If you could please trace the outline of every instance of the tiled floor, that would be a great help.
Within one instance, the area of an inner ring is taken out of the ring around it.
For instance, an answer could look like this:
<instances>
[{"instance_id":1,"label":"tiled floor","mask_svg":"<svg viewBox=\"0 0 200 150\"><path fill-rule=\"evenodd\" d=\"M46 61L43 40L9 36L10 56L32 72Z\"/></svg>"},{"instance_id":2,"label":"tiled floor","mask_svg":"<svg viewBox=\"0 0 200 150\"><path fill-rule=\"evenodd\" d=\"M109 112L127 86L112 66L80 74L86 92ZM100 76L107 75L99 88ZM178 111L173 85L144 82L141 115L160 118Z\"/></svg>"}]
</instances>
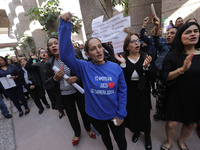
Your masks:
<instances>
[{"instance_id":1,"label":"tiled floor","mask_svg":"<svg viewBox=\"0 0 200 150\"><path fill-rule=\"evenodd\" d=\"M43 114L39 115L38 110L34 103L31 103L31 111L28 115L21 118L18 117L18 113L15 113L13 118L15 133L16 142L16 146L17 150L76 150L74 149L81 150L106 150L101 140L100 136L97 136L97 139L91 139L86 132L83 127L82 120L80 121L81 125L82 133L81 138L77 146L73 147L71 142L74 135L68 120L67 116L65 116L61 119L59 119L57 110L54 110L45 108ZM153 150L159 150L161 145L166 141L165 133L165 121L156 121L152 118L152 140ZM139 141L135 144L131 141L132 133L126 128L126 137L128 146L126 150L144 150L144 134L141 135ZM195 128L194 130L186 142L190 150L200 150L200 140L197 135ZM179 135L180 128L180 124L175 135L173 147L172 146L171 150L178 150L177 140ZM113 143L115 150L119 150L114 140L113 139ZM152 99L153 108L155 108L155 98ZM154 110L151 113L152 116L154 114Z\"/></svg>"}]
</instances>

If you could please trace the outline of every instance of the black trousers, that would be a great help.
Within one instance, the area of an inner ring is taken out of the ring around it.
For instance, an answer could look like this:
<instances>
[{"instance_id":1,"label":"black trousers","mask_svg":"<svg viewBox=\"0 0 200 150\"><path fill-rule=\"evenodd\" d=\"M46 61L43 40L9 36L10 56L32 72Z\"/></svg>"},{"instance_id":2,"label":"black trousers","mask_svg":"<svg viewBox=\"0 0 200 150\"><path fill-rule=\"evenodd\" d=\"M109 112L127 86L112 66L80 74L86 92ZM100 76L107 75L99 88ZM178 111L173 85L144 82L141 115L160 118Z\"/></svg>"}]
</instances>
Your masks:
<instances>
[{"instance_id":1,"label":"black trousers","mask_svg":"<svg viewBox=\"0 0 200 150\"><path fill-rule=\"evenodd\" d=\"M44 87L39 86L35 86L35 88L31 90L28 90L28 91L30 94L37 107L40 109L44 109L44 107L43 107L41 102L40 99L41 99L44 104L47 105L48 103L45 96L45 92L43 88Z\"/></svg>"},{"instance_id":2,"label":"black trousers","mask_svg":"<svg viewBox=\"0 0 200 150\"><path fill-rule=\"evenodd\" d=\"M80 125L78 118L77 112L76 105L77 104L79 111L81 115L83 121L84 127L88 133L91 129L90 123L88 117L88 116L85 111L85 106L84 95L78 92L75 93L70 95L62 95L62 101L68 117L73 130L74 130L76 138L77 136L78 138L81 134L81 130Z\"/></svg>"},{"instance_id":3,"label":"black trousers","mask_svg":"<svg viewBox=\"0 0 200 150\"><path fill-rule=\"evenodd\" d=\"M46 90L49 98L51 102L52 109L54 109L57 105L56 98L53 90L51 88L50 90Z\"/></svg>"},{"instance_id":4,"label":"black trousers","mask_svg":"<svg viewBox=\"0 0 200 150\"><path fill-rule=\"evenodd\" d=\"M102 140L107 149L108 150L113 150L113 146L111 140L111 138L109 134L109 130L108 126L109 126L113 134L115 140L119 148L119 150L126 150L127 148L127 144L125 136L125 126L124 122L119 126L115 126L113 122L114 121L108 120L98 120L89 116L89 119L91 123L94 127L101 135Z\"/></svg>"},{"instance_id":5,"label":"black trousers","mask_svg":"<svg viewBox=\"0 0 200 150\"><path fill-rule=\"evenodd\" d=\"M5 91L6 95L8 95L11 100L15 106L18 110L20 112L22 111L21 107L19 103L19 100L21 100L23 105L24 105L25 110L26 109L29 109L27 102L23 93L23 89L21 85L19 86L18 86L8 89Z\"/></svg>"}]
</instances>

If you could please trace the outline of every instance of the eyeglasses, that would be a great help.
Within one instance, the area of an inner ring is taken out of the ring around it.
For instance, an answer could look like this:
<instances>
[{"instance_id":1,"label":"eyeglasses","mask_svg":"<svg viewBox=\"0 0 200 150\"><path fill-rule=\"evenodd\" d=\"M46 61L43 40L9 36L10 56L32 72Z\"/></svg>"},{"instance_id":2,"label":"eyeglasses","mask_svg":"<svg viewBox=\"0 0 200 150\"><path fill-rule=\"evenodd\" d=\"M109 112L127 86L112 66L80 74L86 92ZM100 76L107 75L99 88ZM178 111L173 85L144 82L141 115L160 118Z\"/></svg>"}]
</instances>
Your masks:
<instances>
[{"instance_id":1,"label":"eyeglasses","mask_svg":"<svg viewBox=\"0 0 200 150\"><path fill-rule=\"evenodd\" d=\"M136 40L131 40L130 43L134 43L135 44L140 42L140 40L138 39Z\"/></svg>"},{"instance_id":2,"label":"eyeglasses","mask_svg":"<svg viewBox=\"0 0 200 150\"><path fill-rule=\"evenodd\" d=\"M45 51L41 51L43 52L40 52L40 54L44 54L48 52Z\"/></svg>"}]
</instances>

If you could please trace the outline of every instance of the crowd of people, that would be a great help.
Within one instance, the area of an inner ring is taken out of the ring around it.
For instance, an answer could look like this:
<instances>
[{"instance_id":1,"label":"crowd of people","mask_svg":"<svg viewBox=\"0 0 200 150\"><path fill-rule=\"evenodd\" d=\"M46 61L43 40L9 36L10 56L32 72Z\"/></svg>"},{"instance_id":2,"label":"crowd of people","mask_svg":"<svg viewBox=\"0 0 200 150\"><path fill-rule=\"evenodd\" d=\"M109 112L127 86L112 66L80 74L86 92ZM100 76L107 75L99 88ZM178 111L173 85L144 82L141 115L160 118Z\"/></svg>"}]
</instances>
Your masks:
<instances>
[{"instance_id":1,"label":"crowd of people","mask_svg":"<svg viewBox=\"0 0 200 150\"><path fill-rule=\"evenodd\" d=\"M166 121L166 136L167 140L161 146L160 150L169 150L173 144L173 137L177 127L178 123L182 124L178 145L181 150L189 150L185 141L192 131L196 122L197 126L197 132L200 138L200 117L199 108L200 104L198 91L200 91L200 84L198 78L200 75L200 41L199 26L196 19L192 18L184 22L180 16L173 25L172 19L167 27L166 39L161 37L160 28L160 19L152 14L152 23L155 25L151 32L151 36L147 36L146 29L149 21L149 17L144 18L142 27L139 33L132 33L126 30L128 34L124 40L123 53L118 54L114 52L112 42L102 43L98 38L94 37L89 38L85 44L72 43L71 38L71 27L72 13L65 13L60 16L59 37L50 37L47 42L47 49L39 48L36 53L30 52L27 57L22 57L18 59L14 56L9 59L5 57L0 56L0 77L12 78L16 86L6 89L0 84L1 93L7 98L11 100L19 112L19 117L29 114L31 110L28 106L27 99L30 95L38 109L39 116L45 111L44 104L48 110L50 107L58 111L58 117L61 119L66 114L69 120L71 127L74 132L74 136L72 140L73 147L79 143L81 133L80 120L79 122L77 111L79 111L83 122L84 127L90 137L96 139L96 133L91 129L91 124L100 134L103 142L107 150L113 150L113 148L110 132L111 131L120 150L127 150L127 145L125 133L125 128L127 128L133 133L132 140L136 144L142 131L145 136L145 150L152 150L150 113L152 108L151 101L151 93L156 99L156 112L153 117L157 120L162 120ZM2 114L5 118L12 118L0 95L0 106ZM84 94L80 93L75 87L73 83L77 83L80 87L84 88ZM49 105L46 95L49 97L51 106ZM24 105L24 111L20 106ZM55 66L58 70L53 69Z\"/></svg>"}]
</instances>

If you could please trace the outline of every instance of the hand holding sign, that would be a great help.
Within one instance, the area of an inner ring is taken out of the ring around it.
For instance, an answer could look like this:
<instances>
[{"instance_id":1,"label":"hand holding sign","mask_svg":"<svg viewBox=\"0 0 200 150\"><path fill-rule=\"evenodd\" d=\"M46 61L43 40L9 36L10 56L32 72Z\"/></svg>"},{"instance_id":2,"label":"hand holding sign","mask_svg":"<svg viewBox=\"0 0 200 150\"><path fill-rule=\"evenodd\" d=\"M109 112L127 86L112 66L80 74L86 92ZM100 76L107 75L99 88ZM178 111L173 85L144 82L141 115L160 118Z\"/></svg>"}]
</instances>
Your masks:
<instances>
[{"instance_id":1,"label":"hand holding sign","mask_svg":"<svg viewBox=\"0 0 200 150\"><path fill-rule=\"evenodd\" d=\"M152 14L152 22L158 29L160 26L160 18L159 20L158 16L156 20L154 14Z\"/></svg>"}]
</instances>

